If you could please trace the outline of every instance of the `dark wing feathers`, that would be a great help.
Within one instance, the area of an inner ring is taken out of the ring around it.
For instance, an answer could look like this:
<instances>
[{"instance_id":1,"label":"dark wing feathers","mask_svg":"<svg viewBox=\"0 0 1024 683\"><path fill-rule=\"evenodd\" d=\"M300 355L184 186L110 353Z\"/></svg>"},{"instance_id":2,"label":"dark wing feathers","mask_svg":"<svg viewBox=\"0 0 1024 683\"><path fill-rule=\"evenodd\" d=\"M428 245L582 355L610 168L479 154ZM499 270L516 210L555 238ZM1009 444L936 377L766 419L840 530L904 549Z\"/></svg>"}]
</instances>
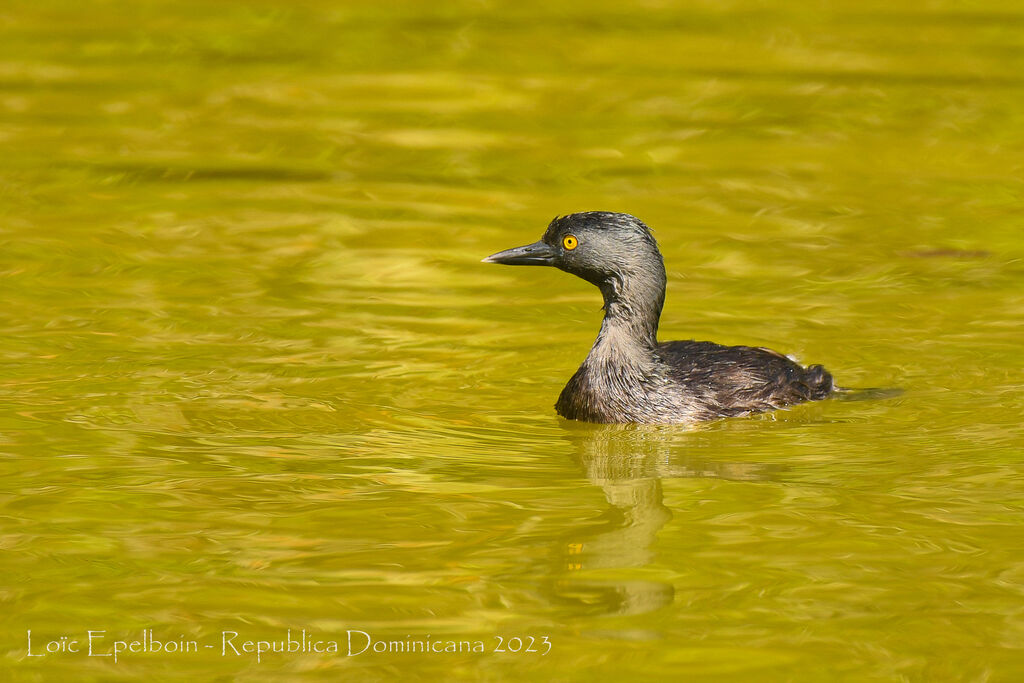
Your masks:
<instances>
[{"instance_id":1,"label":"dark wing feathers","mask_svg":"<svg viewBox=\"0 0 1024 683\"><path fill-rule=\"evenodd\" d=\"M763 411L807 401L825 398L834 390L832 377L820 364L804 367L785 356L769 349L744 346L725 346L709 342L685 341L664 342L658 346L658 354L668 367L673 378L706 403L710 411L720 416L731 416Z\"/></svg>"}]
</instances>

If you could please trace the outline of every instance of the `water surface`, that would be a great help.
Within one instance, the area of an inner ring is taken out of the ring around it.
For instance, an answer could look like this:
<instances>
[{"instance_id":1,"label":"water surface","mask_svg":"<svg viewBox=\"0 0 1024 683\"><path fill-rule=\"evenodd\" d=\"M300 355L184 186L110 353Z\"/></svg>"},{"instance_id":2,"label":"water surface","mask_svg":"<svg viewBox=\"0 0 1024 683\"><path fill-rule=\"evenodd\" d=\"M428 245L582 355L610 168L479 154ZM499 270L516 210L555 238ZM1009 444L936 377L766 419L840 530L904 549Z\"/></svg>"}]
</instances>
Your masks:
<instances>
[{"instance_id":1,"label":"water surface","mask_svg":"<svg viewBox=\"0 0 1024 683\"><path fill-rule=\"evenodd\" d=\"M71 3L49 0L0 9L0 336L1 666L12 679L634 680L1015 681L1024 677L1023 396L1024 13L1013 2L845 3L799 10L786 3L520 3L218 2ZM769 346L828 367L845 386L902 388L895 399L827 402L691 428L590 426L559 420L551 406L589 347L600 321L600 295L588 284L557 271L480 265L483 255L536 240L552 215L596 209L633 212L655 228L670 274L661 336ZM280 641L288 629L342 641L350 628L384 639L483 640L488 653L222 656L220 633ZM110 638L192 639L217 646L191 655L142 653L111 660L70 654L27 658L26 630L42 641L104 629ZM550 653L492 653L497 638L549 638Z\"/></svg>"}]
</instances>

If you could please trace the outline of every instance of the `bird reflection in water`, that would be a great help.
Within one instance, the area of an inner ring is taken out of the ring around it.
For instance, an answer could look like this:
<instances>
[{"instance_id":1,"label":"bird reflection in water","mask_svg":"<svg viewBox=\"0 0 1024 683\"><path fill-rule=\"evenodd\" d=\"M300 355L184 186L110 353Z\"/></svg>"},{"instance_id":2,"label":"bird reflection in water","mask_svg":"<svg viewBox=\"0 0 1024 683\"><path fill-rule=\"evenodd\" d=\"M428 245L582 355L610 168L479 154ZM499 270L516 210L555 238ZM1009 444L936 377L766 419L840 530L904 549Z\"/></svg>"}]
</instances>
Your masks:
<instances>
[{"instance_id":1,"label":"bird reflection in water","mask_svg":"<svg viewBox=\"0 0 1024 683\"><path fill-rule=\"evenodd\" d=\"M672 512L664 503L662 480L676 478L710 477L746 481L771 480L782 468L743 462L714 462L686 451L697 435L694 429L668 425L597 425L564 421L565 438L574 445L574 458L589 481L601 488L608 503L608 509L590 526L575 529L559 541L558 550L564 573L552 584L553 602L572 608L574 612L595 615L624 615L648 613L673 603L675 590L671 583L647 578L625 580L588 578L589 574L650 566L656 560L653 546L659 532L672 518Z\"/></svg>"}]
</instances>

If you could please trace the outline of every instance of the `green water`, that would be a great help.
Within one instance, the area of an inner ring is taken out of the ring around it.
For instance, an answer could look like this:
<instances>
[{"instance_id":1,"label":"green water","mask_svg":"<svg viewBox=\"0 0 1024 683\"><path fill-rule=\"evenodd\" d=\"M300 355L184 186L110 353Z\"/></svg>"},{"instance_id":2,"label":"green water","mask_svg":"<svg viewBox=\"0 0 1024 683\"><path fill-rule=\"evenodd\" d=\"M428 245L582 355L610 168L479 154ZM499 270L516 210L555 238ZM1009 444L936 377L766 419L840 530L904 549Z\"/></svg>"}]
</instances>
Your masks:
<instances>
[{"instance_id":1,"label":"green water","mask_svg":"<svg viewBox=\"0 0 1024 683\"><path fill-rule=\"evenodd\" d=\"M422 2L40 2L0 7L0 604L0 674L7 680L413 680L1018 681L1024 679L1024 348L1024 7L1014 2L810 3ZM480 265L483 255L536 240L553 214L595 209L633 212L655 228L670 274L661 336L769 346L828 367L844 386L903 388L899 398L814 404L766 416L687 427L600 427L560 421L551 406L591 344L600 320L600 296L590 285L555 270ZM340 644L340 654L222 654L224 630L244 640L281 641L289 631ZM486 653L346 653L348 629L384 641L483 641ZM196 641L199 651L86 656L86 631L103 631L96 654L147 630L159 641ZM36 654L65 635L83 651L28 657L27 630ZM493 651L514 638L534 639L536 653Z\"/></svg>"}]
</instances>

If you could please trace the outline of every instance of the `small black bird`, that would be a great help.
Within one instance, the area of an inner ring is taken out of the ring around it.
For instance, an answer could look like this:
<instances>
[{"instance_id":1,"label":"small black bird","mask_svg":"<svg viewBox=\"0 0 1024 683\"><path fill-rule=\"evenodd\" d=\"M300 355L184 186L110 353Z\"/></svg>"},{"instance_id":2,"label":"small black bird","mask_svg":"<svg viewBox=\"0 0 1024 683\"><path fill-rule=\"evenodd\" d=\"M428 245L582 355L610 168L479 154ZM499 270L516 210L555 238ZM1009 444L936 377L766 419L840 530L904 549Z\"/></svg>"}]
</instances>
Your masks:
<instances>
[{"instance_id":1,"label":"small black bird","mask_svg":"<svg viewBox=\"0 0 1024 683\"><path fill-rule=\"evenodd\" d=\"M657 342L657 330L665 296L666 276L662 256L648 227L632 215L609 212L584 212L553 219L540 241L494 254L482 260L487 263L554 266L596 285L603 295L605 316L591 352L563 390L555 406L558 413L568 419L605 423L684 423L762 412L811 400L824 399L837 390L830 374L820 365L803 366L770 349L692 341Z\"/></svg>"}]
</instances>

